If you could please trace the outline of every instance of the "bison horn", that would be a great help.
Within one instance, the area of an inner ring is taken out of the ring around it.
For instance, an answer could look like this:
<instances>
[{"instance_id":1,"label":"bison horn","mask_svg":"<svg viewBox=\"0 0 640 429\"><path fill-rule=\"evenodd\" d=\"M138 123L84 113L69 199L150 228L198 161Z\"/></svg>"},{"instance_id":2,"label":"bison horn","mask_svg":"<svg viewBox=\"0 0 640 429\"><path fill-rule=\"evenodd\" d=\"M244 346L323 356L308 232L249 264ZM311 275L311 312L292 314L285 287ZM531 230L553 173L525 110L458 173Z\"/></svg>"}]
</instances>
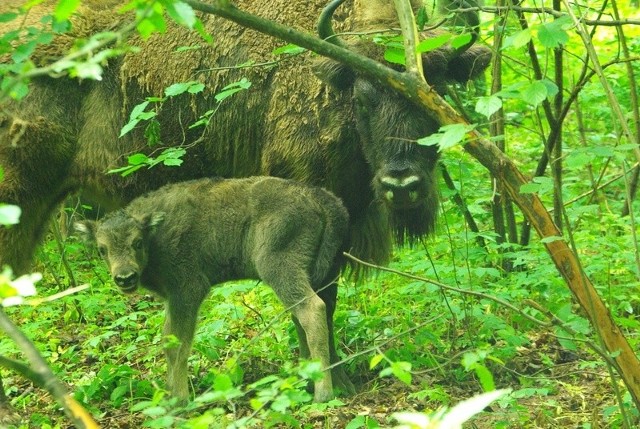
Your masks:
<instances>
[{"instance_id":1,"label":"bison horn","mask_svg":"<svg viewBox=\"0 0 640 429\"><path fill-rule=\"evenodd\" d=\"M330 42L331 43L341 47L346 47L342 41L333 31L331 20L335 11L345 0L331 0L325 7L319 17L317 27L319 37Z\"/></svg>"}]
</instances>

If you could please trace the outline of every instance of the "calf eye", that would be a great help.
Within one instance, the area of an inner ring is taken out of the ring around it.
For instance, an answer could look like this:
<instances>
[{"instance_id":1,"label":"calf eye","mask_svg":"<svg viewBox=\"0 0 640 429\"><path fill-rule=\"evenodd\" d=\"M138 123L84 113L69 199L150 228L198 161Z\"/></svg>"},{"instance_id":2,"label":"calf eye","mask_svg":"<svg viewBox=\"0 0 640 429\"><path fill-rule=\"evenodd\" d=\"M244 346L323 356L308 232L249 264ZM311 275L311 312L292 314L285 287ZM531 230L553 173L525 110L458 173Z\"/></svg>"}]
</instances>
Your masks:
<instances>
[{"instance_id":1,"label":"calf eye","mask_svg":"<svg viewBox=\"0 0 640 429\"><path fill-rule=\"evenodd\" d=\"M100 255L100 256L105 257L107 256L107 250L106 246L100 246L98 247L98 251Z\"/></svg>"},{"instance_id":2,"label":"calf eye","mask_svg":"<svg viewBox=\"0 0 640 429\"><path fill-rule=\"evenodd\" d=\"M133 243L132 245L135 250L140 250L142 247L142 240L140 239L136 239Z\"/></svg>"}]
</instances>

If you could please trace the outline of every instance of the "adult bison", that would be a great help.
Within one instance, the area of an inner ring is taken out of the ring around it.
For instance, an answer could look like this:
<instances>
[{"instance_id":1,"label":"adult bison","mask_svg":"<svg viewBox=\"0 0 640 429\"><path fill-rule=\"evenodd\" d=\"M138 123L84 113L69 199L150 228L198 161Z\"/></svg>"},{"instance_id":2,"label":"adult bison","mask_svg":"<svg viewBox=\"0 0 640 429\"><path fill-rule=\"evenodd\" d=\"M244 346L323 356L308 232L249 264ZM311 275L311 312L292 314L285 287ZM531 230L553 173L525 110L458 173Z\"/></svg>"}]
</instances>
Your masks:
<instances>
[{"instance_id":1,"label":"adult bison","mask_svg":"<svg viewBox=\"0 0 640 429\"><path fill-rule=\"evenodd\" d=\"M201 19L215 41L207 45L196 33L176 25L144 42L134 37L129 43L140 46L139 51L110 61L100 82L46 77L33 80L29 95L22 101L3 106L0 112L0 164L5 174L0 186L0 202L18 204L24 211L19 225L0 229L0 264L10 264L17 273L25 271L54 211L68 194L77 191L107 208L120 207L138 195L170 182L206 176L241 177L260 174L288 178L325 187L342 199L351 217L350 248L357 256L381 264L389 257L393 239L417 238L432 232L437 209L435 170L438 154L435 148L418 146L414 141L436 131L438 126L403 98L336 63L307 53L263 66L257 65L273 60L272 50L283 43L215 16L205 15ZM42 65L66 51L76 38L117 27L128 18L116 12L121 1L86 0L73 22L73 30L36 52L35 60ZM424 55L425 72L430 82L439 85L445 80L465 81L478 75L488 65L490 50L473 45L456 49L444 47ZM148 96L160 96L169 84L195 80L207 85L203 94L179 96L165 103L159 113L160 141L155 147L148 147L141 127L119 139L119 134L133 107ZM238 8L311 32L326 0L237 0ZM334 19L337 30L350 33L387 27L395 20L390 1L357 0L342 6ZM127 155L137 152L154 153L167 146L188 146L183 166L145 169L125 178L105 172L126 163ZM251 88L218 105L213 97L222 87L243 78L252 82ZM367 38L348 42L358 51L374 58L382 58L382 49ZM38 23L55 2L48 1L30 11L25 24ZM203 113L216 109L206 130L188 127ZM0 6L0 13L24 2L8 0ZM2 33L10 29L11 22L0 27Z\"/></svg>"}]
</instances>

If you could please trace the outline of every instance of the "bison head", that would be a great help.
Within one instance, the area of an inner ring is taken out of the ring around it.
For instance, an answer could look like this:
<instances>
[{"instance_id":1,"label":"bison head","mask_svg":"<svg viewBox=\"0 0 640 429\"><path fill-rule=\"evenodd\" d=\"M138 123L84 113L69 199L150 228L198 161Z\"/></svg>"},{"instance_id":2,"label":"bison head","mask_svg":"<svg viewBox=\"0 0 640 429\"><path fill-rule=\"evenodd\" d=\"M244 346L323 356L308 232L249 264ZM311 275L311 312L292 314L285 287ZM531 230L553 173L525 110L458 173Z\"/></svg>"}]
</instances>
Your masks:
<instances>
[{"instance_id":1,"label":"bison head","mask_svg":"<svg viewBox=\"0 0 640 429\"><path fill-rule=\"evenodd\" d=\"M360 75L348 66L322 57L316 63L314 71L318 77L340 91L350 91L353 104L353 116L362 145L363 152L372 170L374 192L378 201L387 205L397 240L411 239L429 234L434 229L438 203L436 180L436 168L439 156L437 148L418 145L416 141L437 131L440 127L437 122L417 109L412 103L389 88L385 88ZM491 51L486 47L474 45L475 35L467 46L456 48L445 46L423 54L423 69L428 82L437 90L442 91L449 81L465 82L478 76L485 70L491 60ZM383 62L384 48L369 41L361 39L354 43L346 44L334 34L330 24L331 16L342 0L333 0L324 10L318 25L319 37ZM434 37L434 31L424 33L422 37Z\"/></svg>"},{"instance_id":2,"label":"bison head","mask_svg":"<svg viewBox=\"0 0 640 429\"><path fill-rule=\"evenodd\" d=\"M163 220L163 214L148 214L139 219L133 217L122 209L110 214L100 221L86 221L76 222L74 226L76 230L85 241L96 245L101 256L107 262L111 276L123 292L128 293L135 291L139 284L143 272L147 265L149 244L149 233Z\"/></svg>"}]
</instances>

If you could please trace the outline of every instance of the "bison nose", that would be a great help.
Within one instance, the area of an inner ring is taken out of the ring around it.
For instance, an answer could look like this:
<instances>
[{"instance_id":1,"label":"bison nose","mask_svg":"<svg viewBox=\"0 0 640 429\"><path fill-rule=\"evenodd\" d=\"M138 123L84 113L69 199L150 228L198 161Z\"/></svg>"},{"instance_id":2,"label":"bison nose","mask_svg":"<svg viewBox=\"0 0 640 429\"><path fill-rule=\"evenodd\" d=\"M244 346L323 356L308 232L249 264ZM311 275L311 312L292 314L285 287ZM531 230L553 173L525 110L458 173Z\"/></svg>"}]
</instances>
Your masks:
<instances>
[{"instance_id":1,"label":"bison nose","mask_svg":"<svg viewBox=\"0 0 640 429\"><path fill-rule=\"evenodd\" d=\"M133 291L137 287L139 278L138 274L134 271L130 271L128 272L119 273L114 276L115 283L124 291L126 292Z\"/></svg>"}]
</instances>

